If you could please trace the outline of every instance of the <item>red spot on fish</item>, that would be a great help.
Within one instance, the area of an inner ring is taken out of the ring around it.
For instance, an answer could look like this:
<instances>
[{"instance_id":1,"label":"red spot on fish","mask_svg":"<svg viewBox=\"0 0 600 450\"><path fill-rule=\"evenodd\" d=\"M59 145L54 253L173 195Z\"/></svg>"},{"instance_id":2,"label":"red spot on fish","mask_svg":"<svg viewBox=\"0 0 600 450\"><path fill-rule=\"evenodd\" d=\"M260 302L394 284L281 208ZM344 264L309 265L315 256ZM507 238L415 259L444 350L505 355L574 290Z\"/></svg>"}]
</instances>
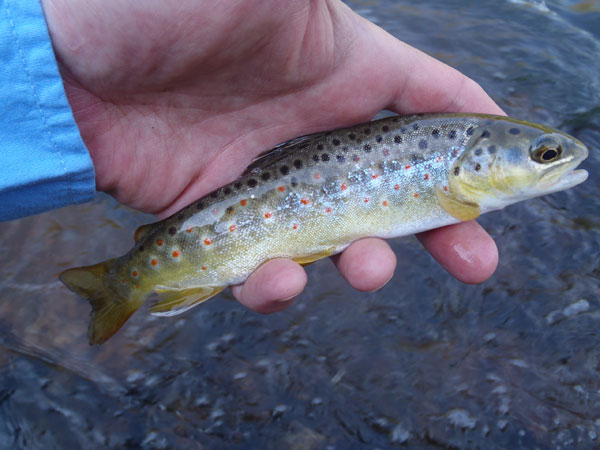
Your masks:
<instances>
[{"instance_id":1,"label":"red spot on fish","mask_svg":"<svg viewBox=\"0 0 600 450\"><path fill-rule=\"evenodd\" d=\"M159 239L156 241L156 243L158 246L162 246L163 244L163 240Z\"/></svg>"},{"instance_id":2,"label":"red spot on fish","mask_svg":"<svg viewBox=\"0 0 600 450\"><path fill-rule=\"evenodd\" d=\"M202 266L201 269L202 271L203 269L203 271L207 269L206 266Z\"/></svg>"},{"instance_id":3,"label":"red spot on fish","mask_svg":"<svg viewBox=\"0 0 600 450\"><path fill-rule=\"evenodd\" d=\"M358 162L360 159L356 154L353 158L354 163L355 162Z\"/></svg>"},{"instance_id":4,"label":"red spot on fish","mask_svg":"<svg viewBox=\"0 0 600 450\"><path fill-rule=\"evenodd\" d=\"M264 217L268 219L272 217L272 213L271 212L267 212L263 215L266 216Z\"/></svg>"},{"instance_id":5,"label":"red spot on fish","mask_svg":"<svg viewBox=\"0 0 600 450\"><path fill-rule=\"evenodd\" d=\"M331 207L327 207L326 210L327 213L331 213L332 212L332 208Z\"/></svg>"},{"instance_id":6,"label":"red spot on fish","mask_svg":"<svg viewBox=\"0 0 600 450\"><path fill-rule=\"evenodd\" d=\"M419 196L418 192L417 194L416 192L414 195L415 198L418 198Z\"/></svg>"},{"instance_id":7,"label":"red spot on fish","mask_svg":"<svg viewBox=\"0 0 600 450\"><path fill-rule=\"evenodd\" d=\"M427 172L424 177L425 180L429 180L429 175Z\"/></svg>"},{"instance_id":8,"label":"red spot on fish","mask_svg":"<svg viewBox=\"0 0 600 450\"><path fill-rule=\"evenodd\" d=\"M139 285L136 284L135 287L137 289L139 289Z\"/></svg>"},{"instance_id":9,"label":"red spot on fish","mask_svg":"<svg viewBox=\"0 0 600 450\"><path fill-rule=\"evenodd\" d=\"M191 227L186 230L189 234L190 233L193 231L193 227Z\"/></svg>"},{"instance_id":10,"label":"red spot on fish","mask_svg":"<svg viewBox=\"0 0 600 450\"><path fill-rule=\"evenodd\" d=\"M376 179L378 176L378 174L372 174L372 179Z\"/></svg>"},{"instance_id":11,"label":"red spot on fish","mask_svg":"<svg viewBox=\"0 0 600 450\"><path fill-rule=\"evenodd\" d=\"M343 191L347 189L347 185L344 183L342 183L341 186L341 190Z\"/></svg>"},{"instance_id":12,"label":"red spot on fish","mask_svg":"<svg viewBox=\"0 0 600 450\"><path fill-rule=\"evenodd\" d=\"M240 201L240 205L242 206L246 206L247 202L248 201L244 199Z\"/></svg>"},{"instance_id":13,"label":"red spot on fish","mask_svg":"<svg viewBox=\"0 0 600 450\"><path fill-rule=\"evenodd\" d=\"M133 277L138 277L139 273L137 271L133 271L132 274Z\"/></svg>"},{"instance_id":14,"label":"red spot on fish","mask_svg":"<svg viewBox=\"0 0 600 450\"><path fill-rule=\"evenodd\" d=\"M388 201L386 200L385 199L382 203L383 206L386 207L389 205Z\"/></svg>"},{"instance_id":15,"label":"red spot on fish","mask_svg":"<svg viewBox=\"0 0 600 450\"><path fill-rule=\"evenodd\" d=\"M292 228L295 230L298 228L298 224L293 224Z\"/></svg>"},{"instance_id":16,"label":"red spot on fish","mask_svg":"<svg viewBox=\"0 0 600 450\"><path fill-rule=\"evenodd\" d=\"M314 176L315 179L318 180L322 177L321 176L320 174L316 173Z\"/></svg>"},{"instance_id":17,"label":"red spot on fish","mask_svg":"<svg viewBox=\"0 0 600 450\"><path fill-rule=\"evenodd\" d=\"M158 260L156 259L152 259L151 262L152 265L155 266L158 264Z\"/></svg>"},{"instance_id":18,"label":"red spot on fish","mask_svg":"<svg viewBox=\"0 0 600 450\"><path fill-rule=\"evenodd\" d=\"M211 239L208 238L204 239L205 246L206 245L211 245L212 241Z\"/></svg>"},{"instance_id":19,"label":"red spot on fish","mask_svg":"<svg viewBox=\"0 0 600 450\"><path fill-rule=\"evenodd\" d=\"M388 149L384 149L383 151L383 155L386 156L390 155L389 154L389 150Z\"/></svg>"},{"instance_id":20,"label":"red spot on fish","mask_svg":"<svg viewBox=\"0 0 600 450\"><path fill-rule=\"evenodd\" d=\"M176 250L172 252L172 256L175 258L178 258L180 256L180 252Z\"/></svg>"},{"instance_id":21,"label":"red spot on fish","mask_svg":"<svg viewBox=\"0 0 600 450\"><path fill-rule=\"evenodd\" d=\"M302 204L305 205L309 204L310 201L308 199L304 198L302 198L301 201Z\"/></svg>"},{"instance_id":22,"label":"red spot on fish","mask_svg":"<svg viewBox=\"0 0 600 450\"><path fill-rule=\"evenodd\" d=\"M407 170L411 168L411 165L406 165L405 168Z\"/></svg>"},{"instance_id":23,"label":"red spot on fish","mask_svg":"<svg viewBox=\"0 0 600 450\"><path fill-rule=\"evenodd\" d=\"M126 280L124 279L122 279L122 284L126 284Z\"/></svg>"},{"instance_id":24,"label":"red spot on fish","mask_svg":"<svg viewBox=\"0 0 600 450\"><path fill-rule=\"evenodd\" d=\"M364 202L367 203L369 202L369 198L367 197L368 198L364 198Z\"/></svg>"},{"instance_id":25,"label":"red spot on fish","mask_svg":"<svg viewBox=\"0 0 600 450\"><path fill-rule=\"evenodd\" d=\"M285 187L283 186L279 186L278 189L279 192L283 192L285 191Z\"/></svg>"},{"instance_id":26,"label":"red spot on fish","mask_svg":"<svg viewBox=\"0 0 600 450\"><path fill-rule=\"evenodd\" d=\"M230 232L234 232L237 228L237 225L234 224L229 227Z\"/></svg>"},{"instance_id":27,"label":"red spot on fish","mask_svg":"<svg viewBox=\"0 0 600 450\"><path fill-rule=\"evenodd\" d=\"M444 185L443 187L444 191L448 191L448 186Z\"/></svg>"},{"instance_id":28,"label":"red spot on fish","mask_svg":"<svg viewBox=\"0 0 600 450\"><path fill-rule=\"evenodd\" d=\"M395 190L399 190L400 189L400 185L399 184L395 184L394 187Z\"/></svg>"},{"instance_id":29,"label":"red spot on fish","mask_svg":"<svg viewBox=\"0 0 600 450\"><path fill-rule=\"evenodd\" d=\"M436 160L438 163L442 161L442 157L440 156L438 156Z\"/></svg>"}]
</instances>

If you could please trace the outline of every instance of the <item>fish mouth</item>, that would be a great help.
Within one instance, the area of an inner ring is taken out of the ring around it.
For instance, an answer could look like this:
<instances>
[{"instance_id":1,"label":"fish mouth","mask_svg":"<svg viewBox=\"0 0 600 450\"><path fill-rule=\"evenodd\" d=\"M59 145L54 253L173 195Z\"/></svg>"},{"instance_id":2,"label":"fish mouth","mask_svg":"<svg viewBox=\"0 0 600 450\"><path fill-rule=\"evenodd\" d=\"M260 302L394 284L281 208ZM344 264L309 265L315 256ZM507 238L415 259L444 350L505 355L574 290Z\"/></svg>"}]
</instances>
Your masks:
<instances>
[{"instance_id":1,"label":"fish mouth","mask_svg":"<svg viewBox=\"0 0 600 450\"><path fill-rule=\"evenodd\" d=\"M576 170L572 170L562 176L556 180L552 180L552 182L548 183L546 193L552 193L568 189L586 181L589 175L587 171L582 169L578 169Z\"/></svg>"}]
</instances>

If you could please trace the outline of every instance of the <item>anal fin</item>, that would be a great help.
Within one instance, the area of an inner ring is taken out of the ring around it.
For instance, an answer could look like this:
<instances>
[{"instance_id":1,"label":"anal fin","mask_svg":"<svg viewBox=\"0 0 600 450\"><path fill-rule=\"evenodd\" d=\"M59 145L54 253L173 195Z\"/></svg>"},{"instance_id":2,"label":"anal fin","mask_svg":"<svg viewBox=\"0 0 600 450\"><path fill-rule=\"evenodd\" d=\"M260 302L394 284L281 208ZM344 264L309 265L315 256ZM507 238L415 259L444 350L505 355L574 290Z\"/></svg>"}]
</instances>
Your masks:
<instances>
[{"instance_id":1,"label":"anal fin","mask_svg":"<svg viewBox=\"0 0 600 450\"><path fill-rule=\"evenodd\" d=\"M226 286L204 286L187 289L161 289L157 290L160 299L149 309L150 313L157 316L170 316L182 313L214 296L223 290Z\"/></svg>"},{"instance_id":2,"label":"anal fin","mask_svg":"<svg viewBox=\"0 0 600 450\"><path fill-rule=\"evenodd\" d=\"M463 221L473 220L480 216L481 212L480 206L478 204L462 201L454 196L443 191L438 187L436 190L436 195L441 206L451 215L457 219Z\"/></svg>"}]
</instances>

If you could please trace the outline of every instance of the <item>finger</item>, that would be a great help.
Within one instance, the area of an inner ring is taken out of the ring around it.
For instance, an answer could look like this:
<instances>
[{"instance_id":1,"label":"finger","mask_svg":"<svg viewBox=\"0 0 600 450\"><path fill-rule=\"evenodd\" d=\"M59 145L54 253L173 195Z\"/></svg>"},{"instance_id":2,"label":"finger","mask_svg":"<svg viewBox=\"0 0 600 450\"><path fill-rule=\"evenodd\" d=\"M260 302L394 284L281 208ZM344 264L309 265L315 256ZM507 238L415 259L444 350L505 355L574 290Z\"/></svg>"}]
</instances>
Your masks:
<instances>
[{"instance_id":1,"label":"finger","mask_svg":"<svg viewBox=\"0 0 600 450\"><path fill-rule=\"evenodd\" d=\"M498 250L495 243L489 234L476 221L469 221L417 234L417 237L434 258L438 262L453 276L464 283L472 284L481 283L490 277L496 269L498 262Z\"/></svg>"},{"instance_id":2,"label":"finger","mask_svg":"<svg viewBox=\"0 0 600 450\"><path fill-rule=\"evenodd\" d=\"M377 79L379 95L387 95L388 108L400 114L406 114L422 112L472 112L505 115L502 110L485 92L480 85L455 69L406 44L367 20L361 21L371 32L362 35L370 35L373 39L364 39L355 47L357 55L369 55L365 58L361 58L363 72L373 74L372 67L378 67L377 72L373 77Z\"/></svg>"},{"instance_id":3,"label":"finger","mask_svg":"<svg viewBox=\"0 0 600 450\"><path fill-rule=\"evenodd\" d=\"M244 305L257 312L265 314L280 311L290 305L295 297L302 292L307 282L307 276L302 266L288 259L280 258L268 261L255 270L246 281L242 284L231 287L232 294Z\"/></svg>"},{"instance_id":4,"label":"finger","mask_svg":"<svg viewBox=\"0 0 600 450\"><path fill-rule=\"evenodd\" d=\"M395 254L387 243L381 239L371 238L367 238L355 242L339 255L335 255L332 259L342 275L349 283L354 288L361 291L373 291L381 288L390 280L393 275L397 262Z\"/></svg>"}]
</instances>

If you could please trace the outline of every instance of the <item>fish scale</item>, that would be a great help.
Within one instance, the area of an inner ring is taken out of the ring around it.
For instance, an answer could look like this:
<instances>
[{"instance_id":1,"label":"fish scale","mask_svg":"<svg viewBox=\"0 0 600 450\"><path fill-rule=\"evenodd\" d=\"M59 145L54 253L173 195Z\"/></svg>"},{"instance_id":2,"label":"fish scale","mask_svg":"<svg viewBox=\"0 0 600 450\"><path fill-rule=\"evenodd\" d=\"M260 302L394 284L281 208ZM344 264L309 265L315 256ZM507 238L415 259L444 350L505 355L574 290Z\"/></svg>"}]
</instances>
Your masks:
<instances>
[{"instance_id":1,"label":"fish scale","mask_svg":"<svg viewBox=\"0 0 600 450\"><path fill-rule=\"evenodd\" d=\"M588 153L582 143L564 133L544 126L502 117L473 114L429 114L404 117L395 116L344 129L301 137L280 146L256 160L238 180L213 192L165 220L137 229L135 247L124 256L92 266L72 269L63 273L60 278L70 288L91 301L94 313L90 326L90 341L97 344L108 339L141 304L150 293L157 293L159 300L150 310L154 315L178 314L211 297L227 286L243 282L259 265L270 259L286 257L305 264L341 251L354 241L366 236L391 237L409 234L475 218L483 212L501 208L516 201L551 192L557 183L545 185L544 178L565 179ZM574 184L565 182L563 189Z\"/></svg>"}]
</instances>

